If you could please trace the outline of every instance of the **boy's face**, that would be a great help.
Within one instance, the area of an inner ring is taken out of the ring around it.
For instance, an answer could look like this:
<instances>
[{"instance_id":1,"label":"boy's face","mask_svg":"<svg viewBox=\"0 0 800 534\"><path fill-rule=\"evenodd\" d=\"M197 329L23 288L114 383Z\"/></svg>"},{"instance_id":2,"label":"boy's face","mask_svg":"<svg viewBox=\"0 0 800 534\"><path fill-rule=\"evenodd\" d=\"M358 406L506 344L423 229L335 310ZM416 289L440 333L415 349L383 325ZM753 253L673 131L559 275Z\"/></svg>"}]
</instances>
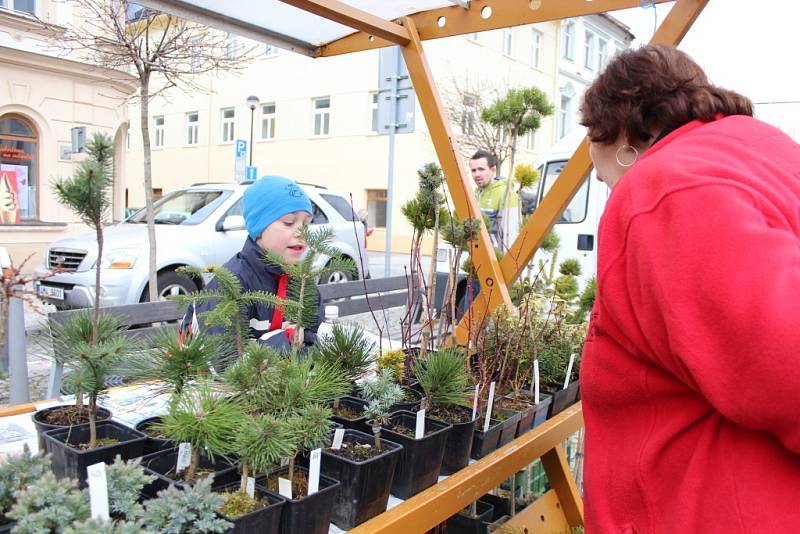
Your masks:
<instances>
[{"instance_id":1,"label":"boy's face","mask_svg":"<svg viewBox=\"0 0 800 534\"><path fill-rule=\"evenodd\" d=\"M305 251L306 247L300 233L300 228L310 223L311 215L304 211L296 211L284 215L267 226L256 241L263 249L272 251L280 255L287 262L292 264L298 262Z\"/></svg>"}]
</instances>

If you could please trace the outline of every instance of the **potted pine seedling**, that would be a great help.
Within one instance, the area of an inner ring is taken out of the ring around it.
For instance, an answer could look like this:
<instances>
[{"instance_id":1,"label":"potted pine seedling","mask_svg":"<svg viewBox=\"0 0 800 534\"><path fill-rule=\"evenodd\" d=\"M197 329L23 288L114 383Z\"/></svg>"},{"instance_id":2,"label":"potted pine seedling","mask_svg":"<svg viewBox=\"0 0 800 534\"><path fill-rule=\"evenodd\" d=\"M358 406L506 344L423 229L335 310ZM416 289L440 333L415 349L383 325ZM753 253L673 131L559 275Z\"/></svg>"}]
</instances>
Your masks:
<instances>
[{"instance_id":1,"label":"potted pine seedling","mask_svg":"<svg viewBox=\"0 0 800 534\"><path fill-rule=\"evenodd\" d=\"M365 336L363 330L356 325L348 325L336 322L332 327L330 335L320 337L310 351L310 355L313 361L340 368L345 377L349 381L351 393L357 388L356 380L362 378L375 361L372 355L376 345ZM332 404L333 420L347 427L356 429L361 428L365 420L363 413L366 402L356 397L349 395L334 399Z\"/></svg>"},{"instance_id":2,"label":"potted pine seedling","mask_svg":"<svg viewBox=\"0 0 800 534\"><path fill-rule=\"evenodd\" d=\"M470 408L464 405L467 399L468 374L466 370L467 362L462 350L455 347L449 347L430 353L426 359L419 358L414 361L413 366L414 372L424 393L421 406L432 419L451 425L447 437L441 471L442 475L449 475L465 467L469 462L476 420Z\"/></svg>"},{"instance_id":3,"label":"potted pine seedling","mask_svg":"<svg viewBox=\"0 0 800 534\"><path fill-rule=\"evenodd\" d=\"M381 399L384 391L388 388L396 391L395 384L391 383L391 374L383 373L374 381L365 381L362 385L362 394L370 403L367 410L376 405L382 410L390 412L381 422L382 431L392 441L403 446L395 472L391 493L401 499L406 499L437 482L442 462L444 447L450 426L433 420L427 417L422 418L420 437L417 436L417 414L408 410L391 411L391 407L385 410L382 403L375 403L375 399ZM373 432L378 418L372 414Z\"/></svg>"},{"instance_id":4,"label":"potted pine seedling","mask_svg":"<svg viewBox=\"0 0 800 534\"><path fill-rule=\"evenodd\" d=\"M403 394L400 400L392 406L390 411L396 411L402 409L409 410L413 410L417 408L421 399L421 395L418 382L413 379L413 371L410 363L421 353L418 348L411 348L407 349L396 349L383 352L377 359L377 370L389 369L396 381L403 389Z\"/></svg>"},{"instance_id":5,"label":"potted pine seedling","mask_svg":"<svg viewBox=\"0 0 800 534\"><path fill-rule=\"evenodd\" d=\"M397 464L402 447L398 444L380 438L381 425L388 421L389 409L402 395L401 389L388 372L384 371L372 379L364 381L361 386L366 401L365 418L370 418L374 436L352 429L341 431L341 442L334 436L333 444L322 451L322 469L324 474L341 482L333 513L332 522L343 529L348 530L385 511Z\"/></svg>"},{"instance_id":6,"label":"potted pine seedling","mask_svg":"<svg viewBox=\"0 0 800 534\"><path fill-rule=\"evenodd\" d=\"M297 456L307 454L330 443L332 426L330 403L348 390L348 382L338 367L314 362L308 358L301 359L296 354L288 354L272 361L264 373L264 380L254 392L252 402L262 414L268 414L283 422L288 430L287 444L291 445L287 465L268 472L263 485L275 495L284 495L287 499L282 515L280 531L284 534L294 533L311 534L328 532L334 501L339 485L338 481L325 476L319 476L318 491L309 493L309 470L297 464ZM281 491L280 479L284 479L291 488L291 493Z\"/></svg>"},{"instance_id":7,"label":"potted pine seedling","mask_svg":"<svg viewBox=\"0 0 800 534\"><path fill-rule=\"evenodd\" d=\"M175 448L145 456L142 461L145 471L158 477L143 490L146 495L154 496L157 491L171 485L182 487L193 484L197 479L209 473L213 473L214 485L221 485L236 480L235 468L225 459L234 451L234 436L241 427L244 410L238 401L229 397L226 393L207 380L203 380L184 388L181 394L170 404L169 411L155 427L164 437L180 445Z\"/></svg>"},{"instance_id":8,"label":"potted pine seedling","mask_svg":"<svg viewBox=\"0 0 800 534\"><path fill-rule=\"evenodd\" d=\"M554 416L576 402L579 394L579 366L583 340L585 336L585 325L572 325L560 320L546 322L543 327L543 333L536 345L536 349L542 390L551 395L552 400L548 413L548 417Z\"/></svg>"}]
</instances>

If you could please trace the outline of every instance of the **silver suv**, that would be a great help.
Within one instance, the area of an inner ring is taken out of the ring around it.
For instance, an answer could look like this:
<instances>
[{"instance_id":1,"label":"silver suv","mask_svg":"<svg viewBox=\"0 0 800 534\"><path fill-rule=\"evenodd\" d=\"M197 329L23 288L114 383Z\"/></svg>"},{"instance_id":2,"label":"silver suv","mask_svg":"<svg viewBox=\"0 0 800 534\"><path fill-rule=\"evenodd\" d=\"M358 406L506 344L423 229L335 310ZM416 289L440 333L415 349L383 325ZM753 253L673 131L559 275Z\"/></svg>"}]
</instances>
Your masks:
<instances>
[{"instance_id":1,"label":"silver suv","mask_svg":"<svg viewBox=\"0 0 800 534\"><path fill-rule=\"evenodd\" d=\"M200 268L210 265L221 265L241 249L247 235L242 214L242 195L248 184L199 184L173 192L158 200L154 205L156 229L158 284L160 297L199 290L198 283L175 272L179 267L189 265ZM139 303L148 299L148 244L144 208L121 223L106 228L101 275L101 306L108 306ZM39 274L61 263L64 271L37 284L37 293L59 309L88 307L93 304L97 247L94 234L88 233L53 242L45 252L46 264L36 268ZM359 267L359 277L369 277L365 240L365 228L344 195L318 186L301 184L311 200L313 208L312 225L330 225L335 231L333 246L340 250L342 257L351 258ZM350 273L334 272L319 282L326 283L345 281L351 278ZM321 256L318 267L324 265L330 258Z\"/></svg>"}]
</instances>

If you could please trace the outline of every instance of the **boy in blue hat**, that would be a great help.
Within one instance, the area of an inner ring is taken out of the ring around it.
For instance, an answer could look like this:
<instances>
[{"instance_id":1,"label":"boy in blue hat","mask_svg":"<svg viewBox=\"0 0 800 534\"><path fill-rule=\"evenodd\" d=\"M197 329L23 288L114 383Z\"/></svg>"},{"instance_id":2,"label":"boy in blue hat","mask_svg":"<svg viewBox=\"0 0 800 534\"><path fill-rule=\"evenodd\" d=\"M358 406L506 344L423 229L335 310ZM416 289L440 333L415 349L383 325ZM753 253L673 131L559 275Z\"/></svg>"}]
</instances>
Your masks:
<instances>
[{"instance_id":1,"label":"boy in blue hat","mask_svg":"<svg viewBox=\"0 0 800 534\"><path fill-rule=\"evenodd\" d=\"M255 182L246 189L243 196L243 213L248 236L241 251L222 266L235 274L240 281L243 291L265 291L285 298L289 277L277 267L265 263L263 259L265 249L281 255L287 262L295 263L301 259L306 247L300 233L301 227L309 224L312 217L312 204L304 190L291 179L275 176L265 176ZM249 322L252 337L277 349L290 349L290 333L283 329L283 315L281 311L268 306L253 304L246 310L246 318ZM195 310L190 308L182 325L184 329L191 328L193 318L214 307L214 302L198 304ZM316 332L321 321L318 317L317 323L304 329L304 341L308 346L316 341ZM216 281L212 280L207 289L216 288ZM207 329L213 333L218 327Z\"/></svg>"}]
</instances>

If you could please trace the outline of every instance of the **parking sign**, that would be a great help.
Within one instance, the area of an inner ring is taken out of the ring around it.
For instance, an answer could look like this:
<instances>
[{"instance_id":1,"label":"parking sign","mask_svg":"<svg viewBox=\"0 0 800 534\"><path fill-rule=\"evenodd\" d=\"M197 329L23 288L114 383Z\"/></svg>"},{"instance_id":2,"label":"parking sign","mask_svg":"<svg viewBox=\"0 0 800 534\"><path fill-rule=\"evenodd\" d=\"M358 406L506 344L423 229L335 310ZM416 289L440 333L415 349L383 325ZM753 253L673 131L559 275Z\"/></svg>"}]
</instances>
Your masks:
<instances>
[{"instance_id":1,"label":"parking sign","mask_svg":"<svg viewBox=\"0 0 800 534\"><path fill-rule=\"evenodd\" d=\"M235 154L234 177L236 183L241 183L245 178L245 174L247 150L247 141L245 140L237 139L234 144L235 148Z\"/></svg>"}]
</instances>

